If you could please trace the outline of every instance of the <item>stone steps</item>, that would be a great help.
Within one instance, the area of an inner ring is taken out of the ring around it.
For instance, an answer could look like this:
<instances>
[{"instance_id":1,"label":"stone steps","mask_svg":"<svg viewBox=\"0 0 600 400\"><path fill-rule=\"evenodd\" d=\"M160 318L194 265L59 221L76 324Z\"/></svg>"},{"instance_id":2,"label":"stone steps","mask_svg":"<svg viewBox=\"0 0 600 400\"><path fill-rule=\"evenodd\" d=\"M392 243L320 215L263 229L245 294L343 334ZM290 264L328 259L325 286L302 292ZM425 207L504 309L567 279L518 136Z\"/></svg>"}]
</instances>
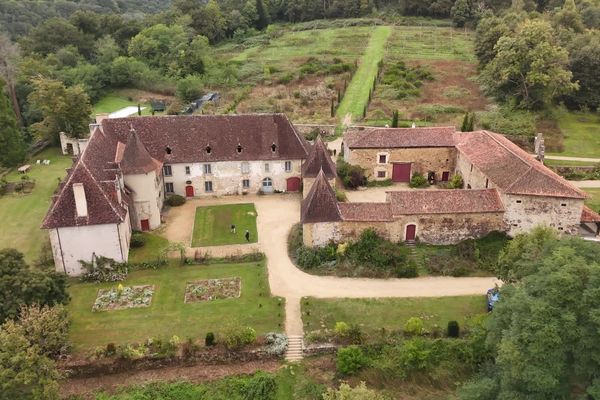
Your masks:
<instances>
[{"instance_id":1,"label":"stone steps","mask_svg":"<svg viewBox=\"0 0 600 400\"><path fill-rule=\"evenodd\" d=\"M288 347L285 355L285 359L291 362L295 362L299 361L303 359L303 336L294 336L288 336Z\"/></svg>"}]
</instances>

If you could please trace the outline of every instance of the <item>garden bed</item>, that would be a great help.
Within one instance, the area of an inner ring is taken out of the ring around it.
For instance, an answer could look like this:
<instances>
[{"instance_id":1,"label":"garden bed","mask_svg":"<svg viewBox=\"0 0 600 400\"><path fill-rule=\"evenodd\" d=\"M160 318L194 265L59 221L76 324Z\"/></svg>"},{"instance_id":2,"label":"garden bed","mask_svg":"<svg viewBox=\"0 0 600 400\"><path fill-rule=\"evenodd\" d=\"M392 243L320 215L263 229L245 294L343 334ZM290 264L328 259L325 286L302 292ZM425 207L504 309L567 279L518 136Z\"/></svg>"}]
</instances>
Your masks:
<instances>
[{"instance_id":1,"label":"garden bed","mask_svg":"<svg viewBox=\"0 0 600 400\"><path fill-rule=\"evenodd\" d=\"M154 291L154 285L126 286L119 285L118 287L107 289L100 289L96 299L92 308L93 312L127 309L131 308L150 307Z\"/></svg>"},{"instance_id":2,"label":"garden bed","mask_svg":"<svg viewBox=\"0 0 600 400\"><path fill-rule=\"evenodd\" d=\"M195 303L219 299L236 298L240 297L241 291L241 281L240 277L234 277L232 278L210 279L192 282L187 282L184 301L186 303Z\"/></svg>"}]
</instances>

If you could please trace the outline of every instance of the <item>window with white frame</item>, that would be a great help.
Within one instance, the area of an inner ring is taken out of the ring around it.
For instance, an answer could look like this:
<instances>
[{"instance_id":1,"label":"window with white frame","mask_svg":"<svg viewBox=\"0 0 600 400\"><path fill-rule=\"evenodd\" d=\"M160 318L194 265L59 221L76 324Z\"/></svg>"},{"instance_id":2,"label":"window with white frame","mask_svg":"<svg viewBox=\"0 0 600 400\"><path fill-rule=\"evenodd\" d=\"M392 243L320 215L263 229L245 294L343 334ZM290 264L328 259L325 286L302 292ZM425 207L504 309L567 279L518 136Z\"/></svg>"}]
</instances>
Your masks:
<instances>
[{"instance_id":1,"label":"window with white frame","mask_svg":"<svg viewBox=\"0 0 600 400\"><path fill-rule=\"evenodd\" d=\"M379 154L378 157L378 163L381 164L386 164L387 162L387 154Z\"/></svg>"},{"instance_id":2,"label":"window with white frame","mask_svg":"<svg viewBox=\"0 0 600 400\"><path fill-rule=\"evenodd\" d=\"M203 164L203 168L204 174L212 174L212 169L211 164Z\"/></svg>"},{"instance_id":3,"label":"window with white frame","mask_svg":"<svg viewBox=\"0 0 600 400\"><path fill-rule=\"evenodd\" d=\"M248 179L243 179L242 181L242 185L244 189L246 189L250 187L250 180Z\"/></svg>"},{"instance_id":4,"label":"window with white frame","mask_svg":"<svg viewBox=\"0 0 600 400\"><path fill-rule=\"evenodd\" d=\"M264 166L264 171L266 172L270 172L270 167L269 163L265 163Z\"/></svg>"},{"instance_id":5,"label":"window with white frame","mask_svg":"<svg viewBox=\"0 0 600 400\"><path fill-rule=\"evenodd\" d=\"M242 174L246 174L250 173L250 166L248 162L242 162L241 165L241 170Z\"/></svg>"},{"instance_id":6,"label":"window with white frame","mask_svg":"<svg viewBox=\"0 0 600 400\"><path fill-rule=\"evenodd\" d=\"M168 193L172 193L174 192L174 188L173 183L169 182L168 182L166 183L165 184L165 192Z\"/></svg>"},{"instance_id":7,"label":"window with white frame","mask_svg":"<svg viewBox=\"0 0 600 400\"><path fill-rule=\"evenodd\" d=\"M163 168L163 172L164 176L172 176L172 169L170 165L164 165Z\"/></svg>"},{"instance_id":8,"label":"window with white frame","mask_svg":"<svg viewBox=\"0 0 600 400\"><path fill-rule=\"evenodd\" d=\"M380 178L385 178L386 176L386 171L378 171L377 173L377 177Z\"/></svg>"},{"instance_id":9,"label":"window with white frame","mask_svg":"<svg viewBox=\"0 0 600 400\"><path fill-rule=\"evenodd\" d=\"M185 166L185 173L186 175L190 175L191 173L190 166Z\"/></svg>"},{"instance_id":10,"label":"window with white frame","mask_svg":"<svg viewBox=\"0 0 600 400\"><path fill-rule=\"evenodd\" d=\"M212 181L206 181L204 184L205 188L205 192L212 192L213 190L213 188Z\"/></svg>"},{"instance_id":11,"label":"window with white frame","mask_svg":"<svg viewBox=\"0 0 600 400\"><path fill-rule=\"evenodd\" d=\"M291 161L285 161L284 165L285 169L285 172L291 172L292 170L292 165Z\"/></svg>"}]
</instances>

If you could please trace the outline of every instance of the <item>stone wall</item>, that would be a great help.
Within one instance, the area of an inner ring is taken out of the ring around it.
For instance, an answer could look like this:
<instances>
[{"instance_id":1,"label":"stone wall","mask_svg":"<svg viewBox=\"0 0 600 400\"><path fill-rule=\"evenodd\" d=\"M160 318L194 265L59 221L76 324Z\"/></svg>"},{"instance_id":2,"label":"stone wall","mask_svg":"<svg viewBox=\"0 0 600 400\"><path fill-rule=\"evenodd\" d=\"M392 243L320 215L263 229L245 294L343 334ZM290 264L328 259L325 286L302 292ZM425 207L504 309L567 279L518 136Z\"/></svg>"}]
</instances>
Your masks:
<instances>
[{"instance_id":1,"label":"stone wall","mask_svg":"<svg viewBox=\"0 0 600 400\"><path fill-rule=\"evenodd\" d=\"M508 228L509 235L513 236L519 233L527 232L539 225L543 225L555 228L561 233L572 234L577 234L579 228L583 203L584 200L536 196L528 196L501 194L506 209L505 216L505 221Z\"/></svg>"},{"instance_id":2,"label":"stone wall","mask_svg":"<svg viewBox=\"0 0 600 400\"><path fill-rule=\"evenodd\" d=\"M369 179L391 179L392 175L393 163L412 163L411 172L411 176L417 173L426 175L430 172L435 172L437 180L441 180L443 171L451 173L455 170L456 149L452 147L406 148L388 149L349 149L346 147L344 155L345 159L350 163L360 166L366 170L366 174ZM386 155L386 163L379 163L380 155ZM378 177L379 171L385 172L385 177Z\"/></svg>"},{"instance_id":3,"label":"stone wall","mask_svg":"<svg viewBox=\"0 0 600 400\"><path fill-rule=\"evenodd\" d=\"M161 223L161 212L164 197L163 194L162 173L158 175L153 171L146 174L124 175L124 181L127 186L132 189L134 193L132 194L134 205L135 213L132 217L132 225L135 230L142 230L140 221L145 219L149 220L150 229L155 229L159 227Z\"/></svg>"},{"instance_id":4,"label":"stone wall","mask_svg":"<svg viewBox=\"0 0 600 400\"><path fill-rule=\"evenodd\" d=\"M474 189L497 188L497 186L492 182L476 167L465 157L460 153L458 153L457 158L456 167L456 171L462 175L465 189L469 188Z\"/></svg>"},{"instance_id":5,"label":"stone wall","mask_svg":"<svg viewBox=\"0 0 600 400\"><path fill-rule=\"evenodd\" d=\"M288 160L293 164L290 172L285 171L285 160L270 160L266 161L247 161L247 172L243 171L242 161L235 161L204 163L183 163L171 164L172 176L164 176L164 183L173 183L175 194L186 196L186 186L193 185L195 197L222 195L231 195L245 193L257 193L262 187L263 179L271 177L273 190L283 191L287 190L287 179L294 177L301 178L301 160ZM204 164L211 164L211 174L204 174ZM212 182L212 192L207 192L204 185L208 181ZM249 188L243 188L242 181L247 178L250 182ZM190 173L186 174L186 166L190 168Z\"/></svg>"},{"instance_id":6,"label":"stone wall","mask_svg":"<svg viewBox=\"0 0 600 400\"><path fill-rule=\"evenodd\" d=\"M324 222L322 223L311 223L303 224L303 241L305 246L323 246L331 241L338 242L342 240L340 229L340 222Z\"/></svg>"}]
</instances>

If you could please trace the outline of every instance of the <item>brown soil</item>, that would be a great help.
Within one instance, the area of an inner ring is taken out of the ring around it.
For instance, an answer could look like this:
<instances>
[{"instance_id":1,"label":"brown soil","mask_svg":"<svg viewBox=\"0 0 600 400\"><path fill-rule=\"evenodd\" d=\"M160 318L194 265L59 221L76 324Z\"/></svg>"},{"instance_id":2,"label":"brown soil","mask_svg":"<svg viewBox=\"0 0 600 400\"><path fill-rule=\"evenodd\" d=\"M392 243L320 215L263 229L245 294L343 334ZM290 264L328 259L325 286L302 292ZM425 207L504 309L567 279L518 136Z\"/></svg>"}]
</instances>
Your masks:
<instances>
[{"instance_id":1,"label":"brown soil","mask_svg":"<svg viewBox=\"0 0 600 400\"><path fill-rule=\"evenodd\" d=\"M168 367L158 369L125 373L87 378L67 379L61 383L60 392L63 397L74 396L81 396L86 399L94 399L94 392L103 391L114 394L119 388L135 385L140 385L155 382L186 381L194 383L208 382L233 375L251 374L260 370L270 372L274 372L280 367L280 363L274 359L267 361L256 361L237 364L215 365L203 365Z\"/></svg>"}]
</instances>

